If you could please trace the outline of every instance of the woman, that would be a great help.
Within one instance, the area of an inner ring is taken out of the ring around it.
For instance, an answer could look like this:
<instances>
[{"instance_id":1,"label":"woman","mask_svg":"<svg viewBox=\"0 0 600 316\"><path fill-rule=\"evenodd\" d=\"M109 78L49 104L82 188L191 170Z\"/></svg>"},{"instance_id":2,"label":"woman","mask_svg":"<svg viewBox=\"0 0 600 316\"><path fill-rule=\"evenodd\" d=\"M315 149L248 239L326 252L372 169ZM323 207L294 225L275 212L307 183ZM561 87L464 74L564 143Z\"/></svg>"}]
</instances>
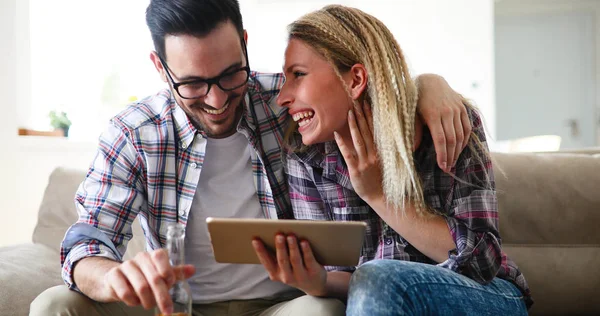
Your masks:
<instances>
[{"instance_id":1,"label":"woman","mask_svg":"<svg viewBox=\"0 0 600 316\"><path fill-rule=\"evenodd\" d=\"M458 313L525 314L532 303L526 281L514 263L502 253L493 172L481 119L474 108L464 100L473 128L468 145L448 174L437 166L432 138L416 117L417 90L408 71L402 51L388 29L377 19L357 9L334 5L311 13L290 24L284 69L286 80L277 102L288 109L298 127L290 133L286 165L294 214L297 219L311 219L368 222L367 234L358 269L339 267L323 267L314 260L307 241L298 242L294 236L276 236L277 258L269 257L260 242L254 243L260 258L273 279L295 286L310 295L348 299L347 315L433 314Z\"/></svg>"}]
</instances>

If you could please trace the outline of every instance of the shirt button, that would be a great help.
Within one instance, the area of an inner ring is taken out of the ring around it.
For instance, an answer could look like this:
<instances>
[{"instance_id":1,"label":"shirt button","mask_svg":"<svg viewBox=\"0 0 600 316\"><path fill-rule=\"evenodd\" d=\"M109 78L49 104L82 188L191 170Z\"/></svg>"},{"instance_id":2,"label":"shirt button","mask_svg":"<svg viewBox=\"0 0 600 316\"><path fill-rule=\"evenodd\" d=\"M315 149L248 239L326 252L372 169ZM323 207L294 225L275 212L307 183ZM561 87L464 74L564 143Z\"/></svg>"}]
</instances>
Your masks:
<instances>
[{"instance_id":1,"label":"shirt button","mask_svg":"<svg viewBox=\"0 0 600 316\"><path fill-rule=\"evenodd\" d=\"M189 146L185 143L183 143L181 146L182 149L185 149Z\"/></svg>"},{"instance_id":2,"label":"shirt button","mask_svg":"<svg viewBox=\"0 0 600 316\"><path fill-rule=\"evenodd\" d=\"M197 168L197 164L196 163L192 163L191 162L190 167L194 169Z\"/></svg>"},{"instance_id":3,"label":"shirt button","mask_svg":"<svg viewBox=\"0 0 600 316\"><path fill-rule=\"evenodd\" d=\"M385 244L387 245L391 245L393 242L391 238L385 238Z\"/></svg>"},{"instance_id":4,"label":"shirt button","mask_svg":"<svg viewBox=\"0 0 600 316\"><path fill-rule=\"evenodd\" d=\"M179 212L179 213L181 216L185 215L185 210L183 209L182 208Z\"/></svg>"}]
</instances>

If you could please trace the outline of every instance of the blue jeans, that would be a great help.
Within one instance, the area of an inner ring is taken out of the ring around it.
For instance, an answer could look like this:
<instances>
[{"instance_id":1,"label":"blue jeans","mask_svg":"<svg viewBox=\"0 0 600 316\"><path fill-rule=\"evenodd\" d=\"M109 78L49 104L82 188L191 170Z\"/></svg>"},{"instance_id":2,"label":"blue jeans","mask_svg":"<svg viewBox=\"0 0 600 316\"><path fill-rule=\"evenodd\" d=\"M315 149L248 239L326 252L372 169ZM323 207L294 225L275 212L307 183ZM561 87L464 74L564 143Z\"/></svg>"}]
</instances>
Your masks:
<instances>
[{"instance_id":1,"label":"blue jeans","mask_svg":"<svg viewBox=\"0 0 600 316\"><path fill-rule=\"evenodd\" d=\"M464 276L444 268L433 265L397 260L375 260L364 264L355 271L352 277L348 295L347 316L360 315L376 316L391 315L527 315L527 308L522 294L515 285L505 280L497 278L487 285L482 285Z\"/></svg>"}]
</instances>

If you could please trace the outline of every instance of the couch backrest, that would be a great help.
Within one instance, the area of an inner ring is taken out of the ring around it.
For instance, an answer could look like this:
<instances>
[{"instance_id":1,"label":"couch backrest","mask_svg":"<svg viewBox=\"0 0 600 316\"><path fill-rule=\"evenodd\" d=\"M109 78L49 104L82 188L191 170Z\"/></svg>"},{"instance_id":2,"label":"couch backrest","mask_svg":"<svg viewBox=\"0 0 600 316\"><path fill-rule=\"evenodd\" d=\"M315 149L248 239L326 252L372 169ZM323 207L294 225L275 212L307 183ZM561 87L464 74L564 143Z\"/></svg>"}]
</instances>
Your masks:
<instances>
[{"instance_id":1,"label":"couch backrest","mask_svg":"<svg viewBox=\"0 0 600 316\"><path fill-rule=\"evenodd\" d=\"M600 218L600 155L589 153L555 153L517 154L493 153L496 182L499 203L500 231L504 243L515 244L600 244L600 234L597 229Z\"/></svg>"},{"instance_id":2,"label":"couch backrest","mask_svg":"<svg viewBox=\"0 0 600 316\"><path fill-rule=\"evenodd\" d=\"M86 175L85 171L59 167L53 171L50 176L38 214L38 220L32 238L34 243L45 245L59 252L61 242L67 230L78 218L77 211L74 200L76 190ZM133 225L133 231L134 237L129 243L125 258L130 258L138 252L144 250L145 244L142 231L138 221L136 220Z\"/></svg>"},{"instance_id":3,"label":"couch backrest","mask_svg":"<svg viewBox=\"0 0 600 316\"><path fill-rule=\"evenodd\" d=\"M600 154L547 153L543 154L517 154L493 153L496 182L498 193L501 235L505 244L600 244L600 233L595 229L600 221ZM38 220L33 236L33 241L58 250L67 228L77 220L77 214L74 202L74 194L85 175L84 171L65 168L56 168L50 177L38 215ZM134 237L128 247L127 258L144 249L144 237L138 221L133 222Z\"/></svg>"},{"instance_id":4,"label":"couch backrest","mask_svg":"<svg viewBox=\"0 0 600 316\"><path fill-rule=\"evenodd\" d=\"M600 275L597 270L600 263L600 235L596 228L600 219L600 156L593 151L572 153L506 154L494 153L496 182L499 203L500 231L503 241L503 249L510 258L516 262L529 285L535 302L528 314L532 315L600 315L600 305L594 303L600 286Z\"/></svg>"}]
</instances>

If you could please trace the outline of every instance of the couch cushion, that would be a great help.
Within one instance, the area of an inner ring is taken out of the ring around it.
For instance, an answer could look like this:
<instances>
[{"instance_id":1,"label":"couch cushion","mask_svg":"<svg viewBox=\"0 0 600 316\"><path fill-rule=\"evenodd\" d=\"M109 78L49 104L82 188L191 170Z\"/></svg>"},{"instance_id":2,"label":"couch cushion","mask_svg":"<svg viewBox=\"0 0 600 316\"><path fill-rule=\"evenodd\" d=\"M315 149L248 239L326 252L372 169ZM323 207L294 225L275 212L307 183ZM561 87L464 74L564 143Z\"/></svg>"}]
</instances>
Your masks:
<instances>
[{"instance_id":1,"label":"couch cushion","mask_svg":"<svg viewBox=\"0 0 600 316\"><path fill-rule=\"evenodd\" d=\"M597 226L600 221L600 195L597 190L600 186L600 158L583 154L515 154L493 153L495 174L499 205L500 231L504 243L519 244L581 244L600 245L600 236L597 232Z\"/></svg>"},{"instance_id":2,"label":"couch cushion","mask_svg":"<svg viewBox=\"0 0 600 316\"><path fill-rule=\"evenodd\" d=\"M5 315L25 316L29 314L29 307L31 302L42 292L48 288L53 286L62 284L59 256L58 252L43 245L39 244L24 244L13 246L0 248L0 307L2 307L0 314Z\"/></svg>"},{"instance_id":3,"label":"couch cushion","mask_svg":"<svg viewBox=\"0 0 600 316\"><path fill-rule=\"evenodd\" d=\"M58 253L60 248L61 243L68 228L75 223L78 217L74 201L76 192L78 187L84 179L86 175L84 171L60 167L54 170L50 176L38 214L38 220L33 235L33 242L42 244L54 250ZM144 250L145 244L143 233L138 221L134 221L132 226L134 236L128 244L128 249L124 259L130 258L139 252Z\"/></svg>"},{"instance_id":4,"label":"couch cushion","mask_svg":"<svg viewBox=\"0 0 600 316\"><path fill-rule=\"evenodd\" d=\"M74 202L75 193L79 185L85 177L85 171L63 168L59 167L54 170L50 176L38 214L38 220L33 235L33 242L45 245L49 248L59 250L61 242L67 230L77 219L77 211Z\"/></svg>"},{"instance_id":5,"label":"couch cushion","mask_svg":"<svg viewBox=\"0 0 600 316\"><path fill-rule=\"evenodd\" d=\"M530 287L534 301L534 305L530 311L530 315L600 315L600 305L597 297L600 292L600 271L598 267L600 260L600 246L595 247L587 246L530 245L510 245L504 244L503 249L518 265L525 277Z\"/></svg>"}]
</instances>

